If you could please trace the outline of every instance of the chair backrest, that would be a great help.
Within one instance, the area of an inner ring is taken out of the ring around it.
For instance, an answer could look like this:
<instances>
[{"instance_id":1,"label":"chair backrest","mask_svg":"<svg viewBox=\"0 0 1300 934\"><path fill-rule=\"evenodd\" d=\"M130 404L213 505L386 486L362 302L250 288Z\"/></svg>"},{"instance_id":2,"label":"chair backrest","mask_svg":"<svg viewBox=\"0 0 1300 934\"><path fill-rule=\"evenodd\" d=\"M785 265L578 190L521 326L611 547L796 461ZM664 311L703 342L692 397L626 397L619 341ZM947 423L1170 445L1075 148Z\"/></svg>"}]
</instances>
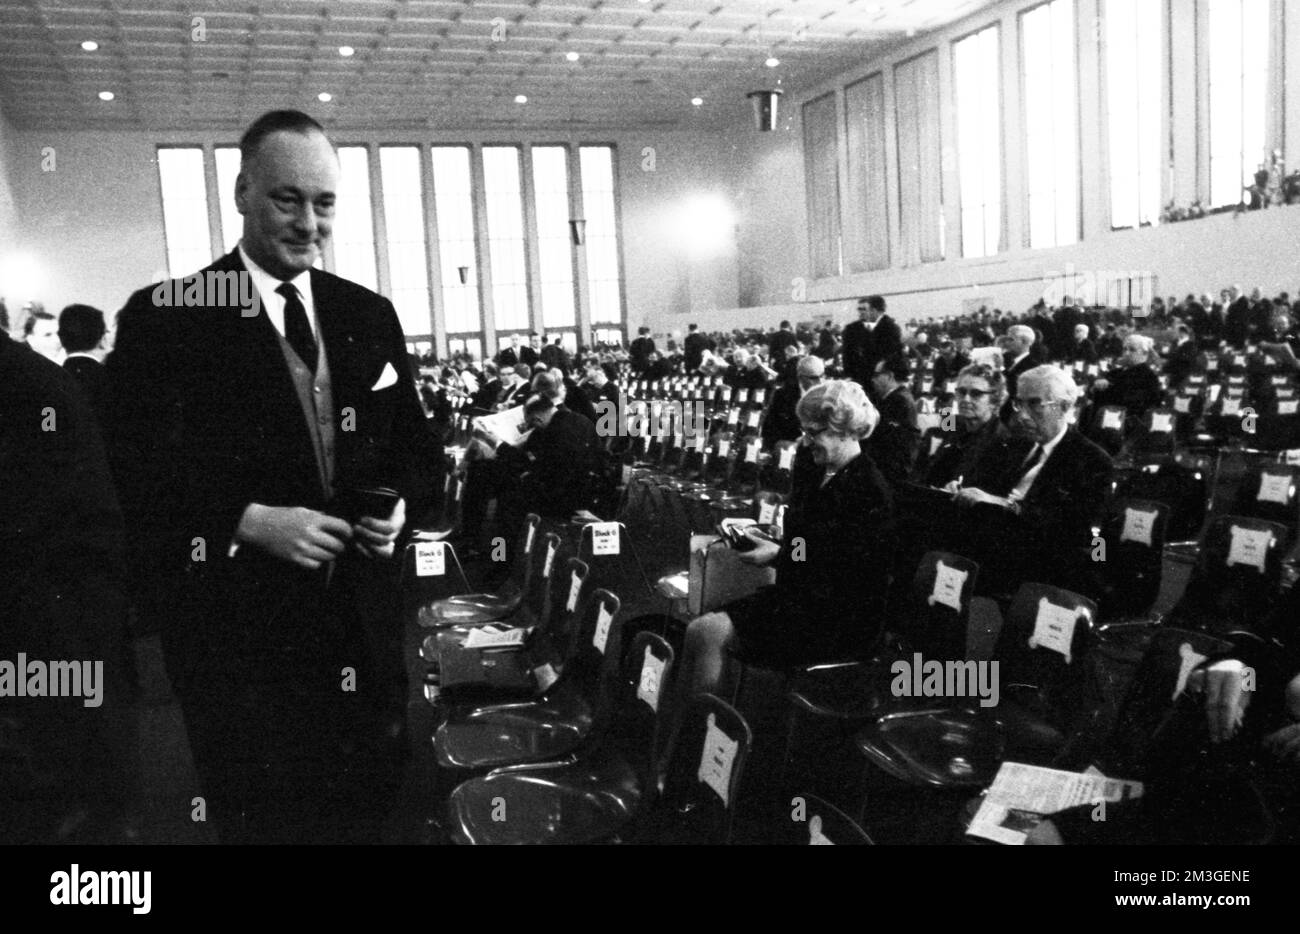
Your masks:
<instances>
[{"instance_id":1,"label":"chair backrest","mask_svg":"<svg viewBox=\"0 0 1300 934\"><path fill-rule=\"evenodd\" d=\"M675 662L673 649L664 638L650 631L641 631L634 638L625 656L618 717L613 734L615 743L637 773L645 794L653 794L658 787L666 721L661 712L666 704Z\"/></svg>"},{"instance_id":2,"label":"chair backrest","mask_svg":"<svg viewBox=\"0 0 1300 934\"><path fill-rule=\"evenodd\" d=\"M1060 713L1078 709L1084 683L1082 659L1091 646L1092 629L1097 616L1097 607L1092 601L1076 593L1045 584L1023 583L1014 597L998 640L995 655L1001 664L999 674L1003 692L1012 685L1024 685L1036 690L1047 706Z\"/></svg>"},{"instance_id":3,"label":"chair backrest","mask_svg":"<svg viewBox=\"0 0 1300 934\"><path fill-rule=\"evenodd\" d=\"M593 731L603 730L608 724L613 711L621 661L621 636L624 619L618 597L604 589L597 589L580 609L573 648L559 677L564 689L574 691L584 697L592 711Z\"/></svg>"},{"instance_id":4,"label":"chair backrest","mask_svg":"<svg viewBox=\"0 0 1300 934\"><path fill-rule=\"evenodd\" d=\"M1287 528L1290 540L1294 540L1298 522L1300 522L1300 468L1277 464L1253 467L1243 479L1233 511L1237 515L1262 519L1278 523Z\"/></svg>"},{"instance_id":5,"label":"chair backrest","mask_svg":"<svg viewBox=\"0 0 1300 934\"><path fill-rule=\"evenodd\" d=\"M1175 421L1176 413L1170 407L1160 407L1150 410L1145 416L1142 427L1129 439L1130 451L1136 456L1153 456L1171 453L1174 449L1175 435Z\"/></svg>"},{"instance_id":6,"label":"chair backrest","mask_svg":"<svg viewBox=\"0 0 1300 934\"><path fill-rule=\"evenodd\" d=\"M513 590L517 593L526 593L532 578L533 567L541 540L540 527L541 521L539 515L530 513L525 518L505 588Z\"/></svg>"},{"instance_id":7,"label":"chair backrest","mask_svg":"<svg viewBox=\"0 0 1300 934\"><path fill-rule=\"evenodd\" d=\"M1194 541L1198 538L1206 518L1212 483L1212 468L1203 457L1180 457L1146 465L1120 476L1114 485L1116 498L1153 500L1167 504L1169 511L1166 522L1166 537L1173 542Z\"/></svg>"},{"instance_id":8,"label":"chair backrest","mask_svg":"<svg viewBox=\"0 0 1300 934\"><path fill-rule=\"evenodd\" d=\"M629 604L650 595L651 588L633 541L625 525L617 522L588 523L581 529L578 556L587 563L596 585L622 594Z\"/></svg>"},{"instance_id":9,"label":"chair backrest","mask_svg":"<svg viewBox=\"0 0 1300 934\"><path fill-rule=\"evenodd\" d=\"M1223 633L1263 617L1276 602L1280 591L1281 567L1287 530L1277 522L1225 514L1215 519L1205 537L1197 565L1183 595L1168 617L1167 625L1213 633Z\"/></svg>"},{"instance_id":10,"label":"chair backrest","mask_svg":"<svg viewBox=\"0 0 1300 934\"><path fill-rule=\"evenodd\" d=\"M407 544L402 560L401 581L403 604L408 611L441 599L470 592L471 588L452 545L446 542L428 542L413 540Z\"/></svg>"},{"instance_id":11,"label":"chair backrest","mask_svg":"<svg viewBox=\"0 0 1300 934\"><path fill-rule=\"evenodd\" d=\"M1127 412L1123 406L1109 405L1097 408L1088 432L1088 437L1112 455L1116 454L1122 449L1126 433L1126 424Z\"/></svg>"},{"instance_id":12,"label":"chair backrest","mask_svg":"<svg viewBox=\"0 0 1300 934\"><path fill-rule=\"evenodd\" d=\"M1101 618L1107 620L1140 615L1149 611L1159 595L1163 570L1163 557L1170 507L1163 502L1133 498L1121 498L1110 505L1100 530L1105 549L1096 564L1102 583Z\"/></svg>"},{"instance_id":13,"label":"chair backrest","mask_svg":"<svg viewBox=\"0 0 1300 934\"><path fill-rule=\"evenodd\" d=\"M960 660L966 658L970 604L980 569L978 563L959 555L940 551L930 551L921 558L913 578L911 606L905 635L910 648L920 652L925 659L946 660Z\"/></svg>"},{"instance_id":14,"label":"chair backrest","mask_svg":"<svg viewBox=\"0 0 1300 934\"><path fill-rule=\"evenodd\" d=\"M527 587L523 600L523 609L533 622L539 623L548 619L551 595L555 578L560 568L562 560L560 554L562 543L560 536L553 532L547 532L541 538L540 547L535 548Z\"/></svg>"},{"instance_id":15,"label":"chair backrest","mask_svg":"<svg viewBox=\"0 0 1300 934\"><path fill-rule=\"evenodd\" d=\"M873 845L871 838L855 821L838 808L816 795L801 791L791 798L789 812L784 819L779 819L774 837L777 843L792 845Z\"/></svg>"},{"instance_id":16,"label":"chair backrest","mask_svg":"<svg viewBox=\"0 0 1300 934\"><path fill-rule=\"evenodd\" d=\"M663 809L677 824L677 829L694 843L727 844L731 840L733 817L744 768L752 743L752 732L743 717L729 704L710 694L700 694L691 699L682 717L669 760L662 802Z\"/></svg>"},{"instance_id":17,"label":"chair backrest","mask_svg":"<svg viewBox=\"0 0 1300 934\"><path fill-rule=\"evenodd\" d=\"M587 564L576 557L569 557L561 572L553 575L546 629L553 644L563 659L567 660L573 652L576 643L577 623L583 608L589 601L594 587Z\"/></svg>"}]
</instances>

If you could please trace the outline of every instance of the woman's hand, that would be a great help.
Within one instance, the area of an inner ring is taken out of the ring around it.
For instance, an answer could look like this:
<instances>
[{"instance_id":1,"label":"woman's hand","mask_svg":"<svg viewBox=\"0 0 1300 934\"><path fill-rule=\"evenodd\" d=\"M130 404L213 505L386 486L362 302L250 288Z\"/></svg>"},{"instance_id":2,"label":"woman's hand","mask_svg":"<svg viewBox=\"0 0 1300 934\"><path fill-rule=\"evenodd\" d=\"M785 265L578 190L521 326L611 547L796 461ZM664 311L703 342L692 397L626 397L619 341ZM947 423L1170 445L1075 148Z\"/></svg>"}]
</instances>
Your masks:
<instances>
[{"instance_id":1,"label":"woman's hand","mask_svg":"<svg viewBox=\"0 0 1300 934\"><path fill-rule=\"evenodd\" d=\"M756 533L753 529L746 529L745 534L755 542L755 547L749 551L737 552L738 559L745 564L761 567L769 565L776 559L782 546Z\"/></svg>"}]
</instances>

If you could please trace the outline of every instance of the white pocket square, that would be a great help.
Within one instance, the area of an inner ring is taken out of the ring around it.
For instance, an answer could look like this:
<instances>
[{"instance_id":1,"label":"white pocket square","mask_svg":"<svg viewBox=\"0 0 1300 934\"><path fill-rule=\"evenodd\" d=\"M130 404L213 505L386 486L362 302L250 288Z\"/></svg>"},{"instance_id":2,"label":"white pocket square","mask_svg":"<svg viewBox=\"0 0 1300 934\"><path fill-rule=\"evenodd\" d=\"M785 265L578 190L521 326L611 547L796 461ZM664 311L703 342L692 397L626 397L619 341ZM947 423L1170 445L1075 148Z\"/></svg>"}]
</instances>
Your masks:
<instances>
[{"instance_id":1,"label":"white pocket square","mask_svg":"<svg viewBox=\"0 0 1300 934\"><path fill-rule=\"evenodd\" d=\"M384 369L376 383L372 386L371 391L377 391L385 389L393 385L397 382L397 374L391 362L386 362Z\"/></svg>"}]
</instances>

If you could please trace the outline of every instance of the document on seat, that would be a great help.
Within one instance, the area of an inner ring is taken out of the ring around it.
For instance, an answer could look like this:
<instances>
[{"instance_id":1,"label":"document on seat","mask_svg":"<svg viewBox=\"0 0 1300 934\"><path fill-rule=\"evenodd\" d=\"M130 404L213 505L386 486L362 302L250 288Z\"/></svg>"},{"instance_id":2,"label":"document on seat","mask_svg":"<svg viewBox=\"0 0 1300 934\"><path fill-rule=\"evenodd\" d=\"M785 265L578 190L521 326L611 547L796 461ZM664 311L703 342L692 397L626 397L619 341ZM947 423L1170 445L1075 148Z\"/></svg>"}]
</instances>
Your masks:
<instances>
[{"instance_id":1,"label":"document on seat","mask_svg":"<svg viewBox=\"0 0 1300 934\"><path fill-rule=\"evenodd\" d=\"M517 647L523 645L527 632L524 628L517 628L501 629L497 627L483 627L473 629L469 634L464 643L466 649L501 647Z\"/></svg>"},{"instance_id":2,"label":"document on seat","mask_svg":"<svg viewBox=\"0 0 1300 934\"><path fill-rule=\"evenodd\" d=\"M1092 769L1083 773L1060 770L1007 761L1003 762L967 830L968 834L1010 845L1023 844L1028 833L1046 816L1077 806L1116 803L1141 797L1145 788L1141 782L1111 779Z\"/></svg>"},{"instance_id":3,"label":"document on seat","mask_svg":"<svg viewBox=\"0 0 1300 934\"><path fill-rule=\"evenodd\" d=\"M524 421L524 413L522 405L501 412L475 417L472 422L475 428L489 432L504 442L514 445L526 438L529 432L520 432L520 427Z\"/></svg>"}]
</instances>

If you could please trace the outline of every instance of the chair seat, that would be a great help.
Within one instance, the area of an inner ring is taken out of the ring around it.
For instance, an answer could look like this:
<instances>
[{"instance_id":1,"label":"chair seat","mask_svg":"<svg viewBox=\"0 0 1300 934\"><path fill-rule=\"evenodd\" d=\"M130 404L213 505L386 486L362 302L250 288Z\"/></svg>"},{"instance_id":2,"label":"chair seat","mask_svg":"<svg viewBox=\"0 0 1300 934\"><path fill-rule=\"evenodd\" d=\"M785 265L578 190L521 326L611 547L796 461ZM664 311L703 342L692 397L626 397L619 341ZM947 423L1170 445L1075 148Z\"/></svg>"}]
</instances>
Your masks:
<instances>
[{"instance_id":1,"label":"chair seat","mask_svg":"<svg viewBox=\"0 0 1300 934\"><path fill-rule=\"evenodd\" d=\"M446 626L495 622L513 614L521 602L518 596L504 597L493 594L481 593L460 595L439 600L432 604L427 614L421 614L421 625Z\"/></svg>"},{"instance_id":2,"label":"chair seat","mask_svg":"<svg viewBox=\"0 0 1300 934\"><path fill-rule=\"evenodd\" d=\"M634 770L618 755L606 754L584 761L557 767L541 767L475 778L459 785L448 800L448 827L455 842L479 844L582 844L609 840L638 812L644 795Z\"/></svg>"},{"instance_id":3,"label":"chair seat","mask_svg":"<svg viewBox=\"0 0 1300 934\"><path fill-rule=\"evenodd\" d=\"M512 764L553 760L573 752L590 733L593 722L592 710L580 696L566 692L544 701L490 706L476 709L462 717L450 719L439 727L433 739L438 765L445 768L480 771Z\"/></svg>"},{"instance_id":4,"label":"chair seat","mask_svg":"<svg viewBox=\"0 0 1300 934\"><path fill-rule=\"evenodd\" d=\"M970 710L932 709L905 711L884 715L858 734L857 745L867 758L890 774L909 783L948 788L985 786L992 781L1005 755L1007 744L1002 726L995 718Z\"/></svg>"}]
</instances>

